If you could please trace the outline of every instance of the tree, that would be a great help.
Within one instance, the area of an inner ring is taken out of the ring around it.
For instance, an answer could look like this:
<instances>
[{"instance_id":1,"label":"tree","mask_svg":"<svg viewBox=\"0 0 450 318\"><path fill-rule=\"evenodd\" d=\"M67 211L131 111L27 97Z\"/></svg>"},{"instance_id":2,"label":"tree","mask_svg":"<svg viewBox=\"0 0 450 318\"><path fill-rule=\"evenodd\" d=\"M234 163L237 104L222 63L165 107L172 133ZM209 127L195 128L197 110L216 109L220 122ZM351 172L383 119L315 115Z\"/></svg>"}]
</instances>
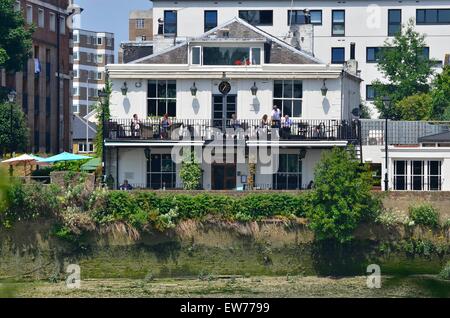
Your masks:
<instances>
[{"instance_id":1,"label":"tree","mask_svg":"<svg viewBox=\"0 0 450 318\"><path fill-rule=\"evenodd\" d=\"M315 183L314 188L310 195L310 205L306 213L309 220L309 226L314 231L317 240L333 240L342 243L349 241L353 238L353 233L357 226L363 221L374 217L379 209L379 203L373 196L371 192L373 182L371 173L367 165L361 165L356 158L354 150L350 151L342 148L335 148L331 151L325 152L317 166L315 172Z\"/></svg>"},{"instance_id":2,"label":"tree","mask_svg":"<svg viewBox=\"0 0 450 318\"><path fill-rule=\"evenodd\" d=\"M412 120L410 121L419 120L430 120L432 116L433 107L432 102L432 96L428 93L420 93L405 98L398 102L396 107L399 114L403 120Z\"/></svg>"},{"instance_id":3,"label":"tree","mask_svg":"<svg viewBox=\"0 0 450 318\"><path fill-rule=\"evenodd\" d=\"M432 92L431 92L433 108L432 111L432 118L436 120L450 120L450 65L447 65L444 69L442 73L437 75L433 82L432 87Z\"/></svg>"},{"instance_id":4,"label":"tree","mask_svg":"<svg viewBox=\"0 0 450 318\"><path fill-rule=\"evenodd\" d=\"M105 122L108 123L111 117L110 114L110 99L112 91L112 84L108 77L106 80L104 91L107 95L102 105L99 101L96 107L96 115L98 124L97 127L97 131L95 143L95 149L97 157L100 158L102 157L103 147L103 118L102 114L104 113Z\"/></svg>"},{"instance_id":5,"label":"tree","mask_svg":"<svg viewBox=\"0 0 450 318\"><path fill-rule=\"evenodd\" d=\"M183 159L180 172L180 176L183 182L183 188L186 190L196 190L200 189L201 185L202 170L200 165L195 157L195 153L191 152L187 154Z\"/></svg>"},{"instance_id":6,"label":"tree","mask_svg":"<svg viewBox=\"0 0 450 318\"><path fill-rule=\"evenodd\" d=\"M379 111L381 116L397 120L403 119L397 107L397 103L406 97L420 93L427 93L430 87L428 81L433 72L432 66L435 61L428 58L424 51L426 46L425 37L414 30L414 21L411 19L403 30L404 31L398 33L392 41L386 40L380 54L378 64L378 69L384 76L387 80L387 83L376 79L372 84L378 97L375 101L375 105ZM381 98L387 95L391 101L391 106L386 110Z\"/></svg>"},{"instance_id":7,"label":"tree","mask_svg":"<svg viewBox=\"0 0 450 318\"><path fill-rule=\"evenodd\" d=\"M7 153L17 151L25 151L27 146L29 133L26 121L25 116L20 106L13 104L12 121L12 130L11 127L11 103L0 103L0 157ZM11 150L11 144L13 147Z\"/></svg>"},{"instance_id":8,"label":"tree","mask_svg":"<svg viewBox=\"0 0 450 318\"><path fill-rule=\"evenodd\" d=\"M25 21L21 12L14 9L15 0L1 0L0 5L0 68L3 68L7 71L16 72L22 70L27 60L31 55L32 39L32 35L34 31L34 27L25 28Z\"/></svg>"}]
</instances>

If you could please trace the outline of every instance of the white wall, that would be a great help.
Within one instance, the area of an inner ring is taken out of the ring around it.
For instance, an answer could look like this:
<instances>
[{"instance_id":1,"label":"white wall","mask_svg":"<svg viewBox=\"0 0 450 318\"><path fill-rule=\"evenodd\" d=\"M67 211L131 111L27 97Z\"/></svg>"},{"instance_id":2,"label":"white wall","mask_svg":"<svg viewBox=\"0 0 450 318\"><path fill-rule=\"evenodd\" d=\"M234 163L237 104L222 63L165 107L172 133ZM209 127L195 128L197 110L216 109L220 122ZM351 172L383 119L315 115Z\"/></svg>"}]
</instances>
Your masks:
<instances>
[{"instance_id":1,"label":"white wall","mask_svg":"<svg viewBox=\"0 0 450 318\"><path fill-rule=\"evenodd\" d=\"M178 79L177 84L177 119L212 119L212 94L220 94L218 88L219 80ZM238 98L237 115L239 119L260 119L265 114L270 116L273 104L273 80L231 79L232 90L229 94L237 94ZM341 119L341 79L330 79L325 82L328 88L327 97L323 97L320 90L323 84L323 80L315 79L303 80L303 102L302 119ZM142 86L138 89L135 84L138 80L126 79L112 79L113 91L110 104L112 118L131 119L134 113L142 119L147 117L147 80L142 81ZM127 96L123 96L120 89L125 80L128 86ZM192 96L190 89L194 82L198 90L196 98ZM257 97L253 96L250 89L255 82L258 88ZM355 107L359 104L356 100L350 101Z\"/></svg>"},{"instance_id":2,"label":"white wall","mask_svg":"<svg viewBox=\"0 0 450 318\"><path fill-rule=\"evenodd\" d=\"M382 77L375 64L366 63L366 48L382 46L388 34L387 20L388 9L402 9L402 22L406 23L410 18L415 18L417 8L450 8L450 0L409 1L349 1L345 2L308 0L310 1L294 1L293 9L322 10L322 25L314 26L314 50L316 57L326 63L331 63L331 47L345 47L346 60L350 58L350 43L354 42L356 46L356 55L364 82L361 86L361 98L366 99L366 85ZM258 26L263 30L286 41L289 28L287 22L287 12L291 7L291 0L278 1L185 1L177 3L173 1L155 1L154 6L154 29L156 34L158 28L157 19L163 17L164 10L178 10L178 37L185 37L200 36L203 32L204 10L218 10L218 25L222 24L237 16L239 10L252 9L274 9L273 26ZM426 34L426 42L430 49L430 57L439 60L444 60L445 54L450 54L450 27L446 25L419 25L416 29L421 33ZM345 37L331 37L331 16L334 9L346 9L346 24ZM373 115L377 115L376 110Z\"/></svg>"}]
</instances>

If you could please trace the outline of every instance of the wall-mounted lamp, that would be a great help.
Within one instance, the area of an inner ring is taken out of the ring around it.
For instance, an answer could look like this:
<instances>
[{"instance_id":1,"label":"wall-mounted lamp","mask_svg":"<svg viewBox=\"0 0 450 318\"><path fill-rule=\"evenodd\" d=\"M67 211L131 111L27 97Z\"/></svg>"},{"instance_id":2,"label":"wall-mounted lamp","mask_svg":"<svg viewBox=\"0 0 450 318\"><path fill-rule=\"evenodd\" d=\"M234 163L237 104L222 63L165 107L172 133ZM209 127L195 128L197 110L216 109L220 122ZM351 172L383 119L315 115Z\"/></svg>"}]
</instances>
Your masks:
<instances>
[{"instance_id":1,"label":"wall-mounted lamp","mask_svg":"<svg viewBox=\"0 0 450 318\"><path fill-rule=\"evenodd\" d=\"M323 85L321 89L322 96L326 97L325 96L327 95L328 89L326 85L326 80L324 80L323 83Z\"/></svg>"},{"instance_id":2,"label":"wall-mounted lamp","mask_svg":"<svg viewBox=\"0 0 450 318\"><path fill-rule=\"evenodd\" d=\"M306 154L307 150L305 149L300 149L299 154L299 160L301 160L305 158L306 156Z\"/></svg>"},{"instance_id":3,"label":"wall-mounted lamp","mask_svg":"<svg viewBox=\"0 0 450 318\"><path fill-rule=\"evenodd\" d=\"M151 149L149 148L145 148L144 150L145 158L148 160L150 160L151 156Z\"/></svg>"},{"instance_id":4,"label":"wall-mounted lamp","mask_svg":"<svg viewBox=\"0 0 450 318\"><path fill-rule=\"evenodd\" d=\"M256 82L254 82L254 84L251 88L252 95L255 96L256 96L258 91L258 87L256 86Z\"/></svg>"},{"instance_id":5,"label":"wall-mounted lamp","mask_svg":"<svg viewBox=\"0 0 450 318\"><path fill-rule=\"evenodd\" d=\"M193 97L196 97L198 89L197 88L195 82L194 82L192 87L190 88L191 94Z\"/></svg>"},{"instance_id":6,"label":"wall-mounted lamp","mask_svg":"<svg viewBox=\"0 0 450 318\"><path fill-rule=\"evenodd\" d=\"M128 89L127 84L125 81L122 87L121 86L122 95L125 96L127 95Z\"/></svg>"}]
</instances>

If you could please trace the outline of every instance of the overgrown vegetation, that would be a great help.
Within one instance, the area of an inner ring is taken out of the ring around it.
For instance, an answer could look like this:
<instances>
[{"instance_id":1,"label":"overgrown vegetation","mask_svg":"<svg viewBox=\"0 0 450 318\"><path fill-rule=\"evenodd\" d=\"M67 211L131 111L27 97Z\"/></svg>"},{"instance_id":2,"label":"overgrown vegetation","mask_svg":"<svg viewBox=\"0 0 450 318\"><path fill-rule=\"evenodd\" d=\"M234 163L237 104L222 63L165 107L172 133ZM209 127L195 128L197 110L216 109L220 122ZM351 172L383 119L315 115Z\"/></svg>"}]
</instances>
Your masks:
<instances>
[{"instance_id":1,"label":"overgrown vegetation","mask_svg":"<svg viewBox=\"0 0 450 318\"><path fill-rule=\"evenodd\" d=\"M361 222L374 219L379 211L380 207L380 203L371 192L373 182L371 173L367 165L361 165L355 157L354 151L349 151L345 149L335 148L330 152L326 152L316 167L315 176L315 185L310 197L310 202L307 213L311 228L315 233L317 240L325 240L329 239L336 240L342 243L353 239L353 232Z\"/></svg>"},{"instance_id":2,"label":"overgrown vegetation","mask_svg":"<svg viewBox=\"0 0 450 318\"><path fill-rule=\"evenodd\" d=\"M111 118L110 111L110 97L112 93L112 83L107 76L106 80L105 85L103 92L107 94L107 96L104 101L103 104L99 102L96 107L97 113L96 115L98 124L97 125L97 132L95 140L95 151L98 158L102 158L104 136L103 135L104 130L103 127L103 119L107 124Z\"/></svg>"},{"instance_id":3,"label":"overgrown vegetation","mask_svg":"<svg viewBox=\"0 0 450 318\"><path fill-rule=\"evenodd\" d=\"M37 183L30 184L14 183L6 191L6 200L9 205L4 205L0 211L0 219L2 226L10 228L15 222L35 220L41 218L54 219L59 225L53 234L59 237L71 238L72 234L80 235L83 231L92 230L99 226L104 226L119 223L141 230L151 227L162 231L174 228L179 221L190 219L202 221L208 218L213 218L229 221L254 221L274 217L289 219L305 216L308 202L307 195L281 194L250 194L246 196L234 197L219 195L204 194L196 195L157 195L151 192L143 192L109 191L105 189L97 189L91 192L85 189L82 179L70 185L65 190L55 185L44 186Z\"/></svg>"},{"instance_id":4,"label":"overgrown vegetation","mask_svg":"<svg viewBox=\"0 0 450 318\"><path fill-rule=\"evenodd\" d=\"M420 205L411 206L409 210L409 215L411 219L416 225L420 225L432 228L438 228L440 224L439 216L439 212L433 206L429 204L418 204Z\"/></svg>"}]
</instances>

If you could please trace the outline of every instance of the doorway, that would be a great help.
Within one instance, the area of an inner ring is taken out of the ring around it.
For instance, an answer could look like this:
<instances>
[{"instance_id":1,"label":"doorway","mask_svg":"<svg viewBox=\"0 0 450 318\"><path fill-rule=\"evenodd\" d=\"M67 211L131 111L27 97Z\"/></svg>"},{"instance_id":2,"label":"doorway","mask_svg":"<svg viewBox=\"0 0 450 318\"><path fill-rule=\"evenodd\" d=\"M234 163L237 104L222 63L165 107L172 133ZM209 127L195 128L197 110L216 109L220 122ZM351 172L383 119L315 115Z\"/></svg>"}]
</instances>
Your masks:
<instances>
[{"instance_id":1,"label":"doorway","mask_svg":"<svg viewBox=\"0 0 450 318\"><path fill-rule=\"evenodd\" d=\"M233 114L236 114L237 106L237 95L213 95L213 125L215 128L219 128L224 131L227 126L227 121L231 120Z\"/></svg>"},{"instance_id":2,"label":"doorway","mask_svg":"<svg viewBox=\"0 0 450 318\"><path fill-rule=\"evenodd\" d=\"M236 164L212 164L212 190L234 190L236 187Z\"/></svg>"}]
</instances>

